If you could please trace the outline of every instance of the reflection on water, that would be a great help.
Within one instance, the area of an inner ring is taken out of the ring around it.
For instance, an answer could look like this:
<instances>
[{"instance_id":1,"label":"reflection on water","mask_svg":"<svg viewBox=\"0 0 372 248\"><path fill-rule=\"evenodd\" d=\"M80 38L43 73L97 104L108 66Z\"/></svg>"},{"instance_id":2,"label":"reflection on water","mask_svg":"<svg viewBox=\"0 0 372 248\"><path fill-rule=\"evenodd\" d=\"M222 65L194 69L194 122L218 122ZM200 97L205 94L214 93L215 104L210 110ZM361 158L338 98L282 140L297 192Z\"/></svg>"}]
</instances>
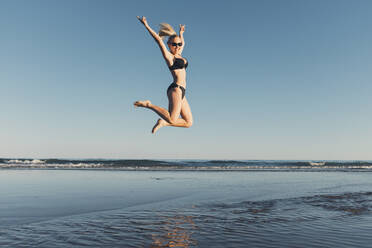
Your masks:
<instances>
[{"instance_id":1,"label":"reflection on water","mask_svg":"<svg viewBox=\"0 0 372 248\"><path fill-rule=\"evenodd\" d=\"M150 247L152 248L173 247L188 247L192 246L197 245L197 241L191 238L193 232L197 227L194 222L191 216L179 216L175 216L169 217L161 224L163 224L160 228L160 233L156 234L152 234L153 241Z\"/></svg>"},{"instance_id":2,"label":"reflection on water","mask_svg":"<svg viewBox=\"0 0 372 248\"><path fill-rule=\"evenodd\" d=\"M246 200L235 202L227 201L213 202L209 201L189 208L126 209L57 218L47 221L21 225L0 229L0 247L35 247L46 248L53 247L57 248L74 247L111 247L142 248L182 247L245 248L249 243L258 248L281 247L313 247L317 248L330 247L346 248L353 247L371 248L372 239L372 191L366 192L346 192L338 194L317 194L306 196L255 201Z\"/></svg>"}]
</instances>

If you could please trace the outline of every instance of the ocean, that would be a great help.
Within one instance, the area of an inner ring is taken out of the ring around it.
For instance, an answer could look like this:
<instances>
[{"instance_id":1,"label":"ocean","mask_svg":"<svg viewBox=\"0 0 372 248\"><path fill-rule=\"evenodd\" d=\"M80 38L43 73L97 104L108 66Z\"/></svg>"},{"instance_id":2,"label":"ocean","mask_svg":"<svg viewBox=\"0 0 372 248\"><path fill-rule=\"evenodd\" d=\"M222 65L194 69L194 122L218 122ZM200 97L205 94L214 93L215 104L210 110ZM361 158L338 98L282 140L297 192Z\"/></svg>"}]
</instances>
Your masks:
<instances>
[{"instance_id":1,"label":"ocean","mask_svg":"<svg viewBox=\"0 0 372 248\"><path fill-rule=\"evenodd\" d=\"M315 171L354 171L358 170L365 171L372 170L372 161L327 161L323 160L319 161L301 160L128 160L120 159L116 160L100 159L76 159L72 160L62 159L12 159L0 158L0 168L5 169L35 168L42 169L67 169L71 168L78 169L109 169L132 170L215 170L219 171L232 170L262 170Z\"/></svg>"},{"instance_id":2,"label":"ocean","mask_svg":"<svg viewBox=\"0 0 372 248\"><path fill-rule=\"evenodd\" d=\"M247 160L241 161L161 160L86 160L30 159L0 159L0 247L372 247L372 161L281 161Z\"/></svg>"}]
</instances>

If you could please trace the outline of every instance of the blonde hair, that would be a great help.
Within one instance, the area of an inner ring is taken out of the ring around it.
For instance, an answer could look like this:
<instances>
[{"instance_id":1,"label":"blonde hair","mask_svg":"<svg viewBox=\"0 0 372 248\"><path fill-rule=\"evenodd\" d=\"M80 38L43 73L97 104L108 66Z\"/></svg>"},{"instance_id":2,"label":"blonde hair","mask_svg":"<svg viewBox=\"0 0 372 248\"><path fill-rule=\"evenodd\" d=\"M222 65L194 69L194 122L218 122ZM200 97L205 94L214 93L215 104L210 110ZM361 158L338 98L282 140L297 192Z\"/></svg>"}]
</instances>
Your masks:
<instances>
[{"instance_id":1,"label":"blonde hair","mask_svg":"<svg viewBox=\"0 0 372 248\"><path fill-rule=\"evenodd\" d=\"M178 36L174 29L173 30L172 26L166 23L161 23L160 25L159 23L160 29L158 34L162 40L165 36L169 36L168 41L168 42L173 38L177 36Z\"/></svg>"}]
</instances>

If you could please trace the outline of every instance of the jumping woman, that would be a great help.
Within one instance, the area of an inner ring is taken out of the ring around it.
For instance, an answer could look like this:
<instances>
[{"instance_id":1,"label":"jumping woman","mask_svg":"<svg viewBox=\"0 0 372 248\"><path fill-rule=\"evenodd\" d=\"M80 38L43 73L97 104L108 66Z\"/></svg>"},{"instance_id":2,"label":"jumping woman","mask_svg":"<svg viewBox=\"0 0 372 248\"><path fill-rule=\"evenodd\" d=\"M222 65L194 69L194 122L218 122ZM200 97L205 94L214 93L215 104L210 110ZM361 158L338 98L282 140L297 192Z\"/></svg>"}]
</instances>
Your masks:
<instances>
[{"instance_id":1,"label":"jumping woman","mask_svg":"<svg viewBox=\"0 0 372 248\"><path fill-rule=\"evenodd\" d=\"M149 100L137 101L133 104L137 107L142 107L150 109L157 113L162 118L158 119L151 132L154 133L160 128L165 126L184 127L186 128L191 127L193 121L190 107L185 96L186 90L186 69L188 65L187 60L182 57L182 52L185 45L183 34L185 30L185 26L180 24L179 36L169 24L164 23L160 24L159 35L148 25L146 18L137 16L140 21L146 28L159 46L163 56L170 70L173 77L173 81L167 89L167 94L169 102L168 110L152 104ZM169 36L167 43L169 51L163 41L164 36Z\"/></svg>"}]
</instances>

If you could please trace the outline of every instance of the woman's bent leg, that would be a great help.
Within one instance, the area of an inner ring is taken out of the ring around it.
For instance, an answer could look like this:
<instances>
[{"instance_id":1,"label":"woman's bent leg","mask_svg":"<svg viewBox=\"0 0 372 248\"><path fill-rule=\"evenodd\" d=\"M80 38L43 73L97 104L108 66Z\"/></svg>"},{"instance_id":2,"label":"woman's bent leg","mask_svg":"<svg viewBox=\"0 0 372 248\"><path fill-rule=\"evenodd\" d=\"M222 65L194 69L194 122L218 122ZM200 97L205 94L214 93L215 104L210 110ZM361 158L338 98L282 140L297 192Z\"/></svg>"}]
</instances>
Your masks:
<instances>
[{"instance_id":1,"label":"woman's bent leg","mask_svg":"<svg viewBox=\"0 0 372 248\"><path fill-rule=\"evenodd\" d=\"M137 107L142 107L147 108L152 110L165 120L168 122L170 122L171 121L169 111L163 108L152 104L150 101L146 100L147 101L137 101L133 104Z\"/></svg>"},{"instance_id":2,"label":"woman's bent leg","mask_svg":"<svg viewBox=\"0 0 372 248\"><path fill-rule=\"evenodd\" d=\"M169 90L168 92L169 106L169 111L161 107L152 104L149 100L141 101L137 101L133 104L138 107L144 107L152 110L156 113L162 118L166 121L171 124L175 124L177 123L177 119L179 118L182 106L182 93L181 89L177 88L173 88L173 90Z\"/></svg>"},{"instance_id":3,"label":"woman's bent leg","mask_svg":"<svg viewBox=\"0 0 372 248\"><path fill-rule=\"evenodd\" d=\"M159 129L162 127L166 126L183 127L188 128L192 126L193 120L191 111L190 107L186 98L184 98L182 102L182 106L180 114L181 114L182 118L178 118L173 124L171 124L162 119L158 119L157 123L154 126L152 130L152 133L154 133Z\"/></svg>"},{"instance_id":4,"label":"woman's bent leg","mask_svg":"<svg viewBox=\"0 0 372 248\"><path fill-rule=\"evenodd\" d=\"M154 105L148 100L144 101L138 101L134 103L135 106L140 107L144 107L152 110L159 115L163 119L158 119L157 123L153 126L152 133L154 133L160 128L165 126L184 127L190 127L192 124L192 116L190 108L186 98L182 99L182 91L178 88L174 88L173 90L169 90L168 94L169 104L169 111L161 107ZM179 118L181 114L183 118Z\"/></svg>"}]
</instances>

